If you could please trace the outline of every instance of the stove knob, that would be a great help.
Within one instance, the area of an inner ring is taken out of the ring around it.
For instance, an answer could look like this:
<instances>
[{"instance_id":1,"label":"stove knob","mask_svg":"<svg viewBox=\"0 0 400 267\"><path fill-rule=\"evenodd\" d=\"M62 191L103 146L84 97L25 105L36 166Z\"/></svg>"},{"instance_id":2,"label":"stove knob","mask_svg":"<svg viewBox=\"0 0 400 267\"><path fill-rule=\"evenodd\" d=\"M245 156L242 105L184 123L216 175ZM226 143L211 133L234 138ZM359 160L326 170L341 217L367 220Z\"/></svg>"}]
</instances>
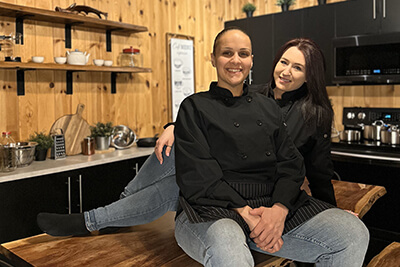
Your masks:
<instances>
[{"instance_id":1,"label":"stove knob","mask_svg":"<svg viewBox=\"0 0 400 267\"><path fill-rule=\"evenodd\" d=\"M366 114L364 112L360 112L357 114L357 118L360 120L364 120L366 118Z\"/></svg>"},{"instance_id":2,"label":"stove knob","mask_svg":"<svg viewBox=\"0 0 400 267\"><path fill-rule=\"evenodd\" d=\"M347 119L354 119L355 117L355 113L353 112L348 112L346 115Z\"/></svg>"}]
</instances>

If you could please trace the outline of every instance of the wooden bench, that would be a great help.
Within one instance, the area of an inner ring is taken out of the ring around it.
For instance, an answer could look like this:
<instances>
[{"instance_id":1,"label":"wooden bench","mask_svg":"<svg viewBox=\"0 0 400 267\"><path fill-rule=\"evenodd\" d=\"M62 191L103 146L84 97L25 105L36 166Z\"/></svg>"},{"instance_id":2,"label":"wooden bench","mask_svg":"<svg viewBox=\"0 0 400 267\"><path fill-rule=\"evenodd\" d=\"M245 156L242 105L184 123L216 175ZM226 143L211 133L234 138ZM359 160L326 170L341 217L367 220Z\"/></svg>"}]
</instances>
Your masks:
<instances>
[{"instance_id":1,"label":"wooden bench","mask_svg":"<svg viewBox=\"0 0 400 267\"><path fill-rule=\"evenodd\" d=\"M142 267L151 266L178 267L176 266L195 267L202 266L186 255L175 242L174 235L174 212L169 212L162 217L149 224L125 228L113 234L103 235L94 234L83 237L54 237L43 234L2 244L0 248L0 252L15 266L66 266L138 266ZM378 198L386 193L385 187L352 183L340 181L333 181L338 207L351 210L363 216L368 211ZM292 261L255 252L253 254L257 267L270 267L285 266Z\"/></svg>"}]
</instances>

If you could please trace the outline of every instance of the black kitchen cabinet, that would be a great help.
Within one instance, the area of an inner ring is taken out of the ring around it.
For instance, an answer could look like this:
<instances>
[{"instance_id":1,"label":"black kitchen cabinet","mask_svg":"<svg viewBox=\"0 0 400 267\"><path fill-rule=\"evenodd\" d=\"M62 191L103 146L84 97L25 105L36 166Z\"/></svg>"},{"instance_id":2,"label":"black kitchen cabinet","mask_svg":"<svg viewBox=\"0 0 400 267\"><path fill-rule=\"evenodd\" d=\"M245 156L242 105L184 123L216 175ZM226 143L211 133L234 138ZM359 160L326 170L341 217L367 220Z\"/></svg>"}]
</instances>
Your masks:
<instances>
[{"instance_id":1,"label":"black kitchen cabinet","mask_svg":"<svg viewBox=\"0 0 400 267\"><path fill-rule=\"evenodd\" d=\"M36 222L36 217L39 212L47 212L67 214L68 213L77 213L108 204L119 199L120 194L128 183L135 176L138 169L145 161L147 157L142 157L127 160L59 173L14 181L0 183L0 243L11 241L41 233Z\"/></svg>"},{"instance_id":2,"label":"black kitchen cabinet","mask_svg":"<svg viewBox=\"0 0 400 267\"><path fill-rule=\"evenodd\" d=\"M261 16L231 21L225 22L225 27L229 27L234 26L238 27L242 29L248 33L252 41L252 46L254 58L253 63L253 67L251 71L251 83L255 84L259 84L266 83L270 80L270 75L272 67L272 62L274 54L273 43L273 21L272 16L268 15L264 15L266 16Z\"/></svg>"},{"instance_id":3,"label":"black kitchen cabinet","mask_svg":"<svg viewBox=\"0 0 400 267\"><path fill-rule=\"evenodd\" d=\"M326 70L325 77L327 85L332 85L333 75L333 67L334 57L332 41L335 34L333 5L322 5L312 8L305 8L302 15L303 19L303 36L311 39L316 42L322 51L324 55L326 63Z\"/></svg>"},{"instance_id":4,"label":"black kitchen cabinet","mask_svg":"<svg viewBox=\"0 0 400 267\"><path fill-rule=\"evenodd\" d=\"M400 21L399 17L400 11L400 1L396 0L385 0L386 2L385 6L383 6L384 10L384 12L382 11L381 25L382 33L400 32Z\"/></svg>"},{"instance_id":5,"label":"black kitchen cabinet","mask_svg":"<svg viewBox=\"0 0 400 267\"><path fill-rule=\"evenodd\" d=\"M336 37L344 37L356 35L361 35L376 34L396 32L400 32L400 21L398 15L400 11L400 1L396 0L356 0L352 1L348 1L339 3L335 5Z\"/></svg>"},{"instance_id":6,"label":"black kitchen cabinet","mask_svg":"<svg viewBox=\"0 0 400 267\"><path fill-rule=\"evenodd\" d=\"M294 11L278 13L273 15L274 23L273 33L274 43L274 55L282 45L291 39L301 37L303 37L303 21L302 16L303 18L304 9L299 9Z\"/></svg>"},{"instance_id":7,"label":"black kitchen cabinet","mask_svg":"<svg viewBox=\"0 0 400 267\"><path fill-rule=\"evenodd\" d=\"M273 31L273 20L272 16L260 16L248 21L249 33L252 39L253 54L254 56L252 72L252 79L254 84L261 84L266 83L270 81L270 76L272 69L272 62L275 55L273 45L273 39L271 38Z\"/></svg>"}]
</instances>

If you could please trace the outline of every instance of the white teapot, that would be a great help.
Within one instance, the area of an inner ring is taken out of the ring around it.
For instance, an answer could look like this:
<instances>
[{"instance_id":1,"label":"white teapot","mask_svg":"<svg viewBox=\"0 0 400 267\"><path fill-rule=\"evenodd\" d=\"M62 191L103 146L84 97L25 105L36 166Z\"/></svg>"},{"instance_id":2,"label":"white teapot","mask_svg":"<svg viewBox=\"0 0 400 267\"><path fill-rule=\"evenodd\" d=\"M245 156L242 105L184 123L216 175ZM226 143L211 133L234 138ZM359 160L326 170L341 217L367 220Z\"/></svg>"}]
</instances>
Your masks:
<instances>
[{"instance_id":1,"label":"white teapot","mask_svg":"<svg viewBox=\"0 0 400 267\"><path fill-rule=\"evenodd\" d=\"M68 64L77 65L86 65L89 59L90 54L87 54L87 52L82 52L77 49L74 50L76 51L67 51L67 62Z\"/></svg>"}]
</instances>

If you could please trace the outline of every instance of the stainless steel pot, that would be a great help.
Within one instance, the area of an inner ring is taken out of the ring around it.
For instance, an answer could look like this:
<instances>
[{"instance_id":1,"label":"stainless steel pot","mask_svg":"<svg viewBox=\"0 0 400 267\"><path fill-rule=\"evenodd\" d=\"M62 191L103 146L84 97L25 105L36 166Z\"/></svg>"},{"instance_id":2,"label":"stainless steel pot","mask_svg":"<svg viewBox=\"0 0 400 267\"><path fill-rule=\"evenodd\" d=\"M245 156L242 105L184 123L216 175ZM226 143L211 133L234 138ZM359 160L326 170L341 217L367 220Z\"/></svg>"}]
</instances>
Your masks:
<instances>
[{"instance_id":1,"label":"stainless steel pot","mask_svg":"<svg viewBox=\"0 0 400 267\"><path fill-rule=\"evenodd\" d=\"M363 135L364 139L373 140L377 141L380 140L381 140L381 130L383 126L384 128L384 122L381 120L377 120L372 123L372 125L364 125L363 131Z\"/></svg>"},{"instance_id":2,"label":"stainless steel pot","mask_svg":"<svg viewBox=\"0 0 400 267\"><path fill-rule=\"evenodd\" d=\"M361 131L357 130L344 130L339 133L339 137L341 141L355 142L360 140L361 136Z\"/></svg>"},{"instance_id":3,"label":"stainless steel pot","mask_svg":"<svg viewBox=\"0 0 400 267\"><path fill-rule=\"evenodd\" d=\"M382 143L395 145L400 144L400 131L396 125L389 125L382 128L381 133L381 141Z\"/></svg>"}]
</instances>

